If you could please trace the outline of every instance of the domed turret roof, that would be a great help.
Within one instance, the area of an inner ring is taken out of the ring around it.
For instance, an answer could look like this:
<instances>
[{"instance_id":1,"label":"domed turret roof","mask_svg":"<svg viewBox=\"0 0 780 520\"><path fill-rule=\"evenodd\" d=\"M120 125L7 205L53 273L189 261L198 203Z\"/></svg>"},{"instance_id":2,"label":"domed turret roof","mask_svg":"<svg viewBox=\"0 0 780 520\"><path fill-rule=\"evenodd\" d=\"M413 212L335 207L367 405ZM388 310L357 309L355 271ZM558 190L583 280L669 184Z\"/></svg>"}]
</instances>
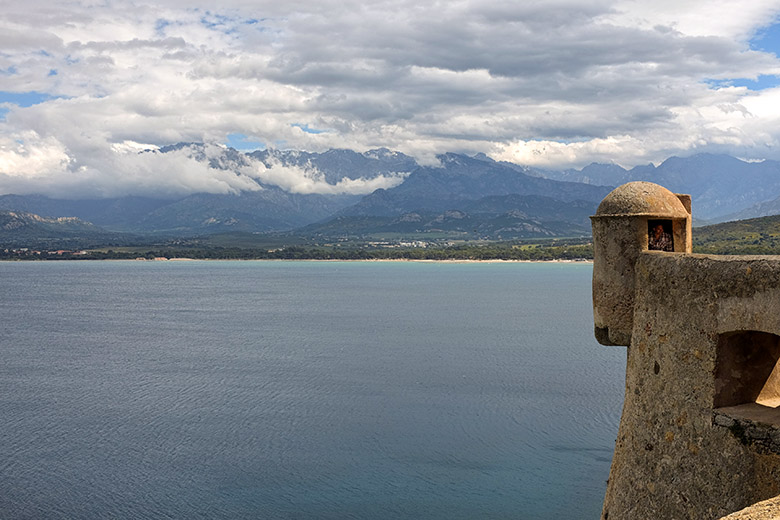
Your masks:
<instances>
[{"instance_id":1,"label":"domed turret roof","mask_svg":"<svg viewBox=\"0 0 780 520\"><path fill-rule=\"evenodd\" d=\"M653 216L668 218L688 218L689 214L677 196L669 190L657 184L641 181L636 181L619 186L608 194L602 201L597 209L596 216L628 216L632 215Z\"/></svg>"}]
</instances>

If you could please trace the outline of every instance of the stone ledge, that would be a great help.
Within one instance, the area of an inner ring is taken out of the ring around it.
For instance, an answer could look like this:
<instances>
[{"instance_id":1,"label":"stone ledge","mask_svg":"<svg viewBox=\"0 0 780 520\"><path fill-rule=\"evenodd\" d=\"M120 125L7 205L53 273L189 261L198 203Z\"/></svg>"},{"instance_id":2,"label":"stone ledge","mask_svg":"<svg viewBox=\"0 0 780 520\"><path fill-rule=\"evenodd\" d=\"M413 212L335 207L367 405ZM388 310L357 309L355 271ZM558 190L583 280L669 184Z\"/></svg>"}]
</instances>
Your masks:
<instances>
[{"instance_id":1,"label":"stone ledge","mask_svg":"<svg viewBox=\"0 0 780 520\"><path fill-rule=\"evenodd\" d=\"M713 411L712 422L714 426L726 428L743 444L756 446L772 453L780 454L780 410L759 405L755 403L750 403L742 405L718 408Z\"/></svg>"},{"instance_id":2,"label":"stone ledge","mask_svg":"<svg viewBox=\"0 0 780 520\"><path fill-rule=\"evenodd\" d=\"M777 520L780 516L780 496L778 496L752 505L746 508L721 518L720 520Z\"/></svg>"}]
</instances>

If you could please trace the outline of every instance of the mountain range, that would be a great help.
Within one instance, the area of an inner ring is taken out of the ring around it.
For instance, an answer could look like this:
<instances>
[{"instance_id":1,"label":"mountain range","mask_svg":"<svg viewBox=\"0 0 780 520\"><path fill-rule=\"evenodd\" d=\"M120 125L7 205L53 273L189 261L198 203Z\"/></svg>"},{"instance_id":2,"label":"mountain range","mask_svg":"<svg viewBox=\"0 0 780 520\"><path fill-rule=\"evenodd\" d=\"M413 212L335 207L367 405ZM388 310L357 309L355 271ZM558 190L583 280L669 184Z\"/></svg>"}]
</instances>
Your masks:
<instances>
[{"instance_id":1,"label":"mountain range","mask_svg":"<svg viewBox=\"0 0 780 520\"><path fill-rule=\"evenodd\" d=\"M715 222L745 218L761 216L759 206L780 196L780 161L747 162L727 155L699 154L686 158L672 157L657 166L651 164L635 167L629 170L613 164L592 164L580 170L542 171L537 173L547 178L601 185L616 186L627 182L643 180L657 183L677 193L686 193L692 196L695 218Z\"/></svg>"},{"instance_id":2,"label":"mountain range","mask_svg":"<svg viewBox=\"0 0 780 520\"><path fill-rule=\"evenodd\" d=\"M592 164L580 170L546 170L493 160L484 155L442 154L436 166L420 165L409 156L383 148L360 153L349 150L331 150L321 153L273 150L244 153L228 147L198 143L182 143L143 153L183 153L214 168L240 173L255 164L269 170L277 167L294 168L317 188L303 194L270 179L257 180L258 189L234 194L198 193L177 198L159 199L135 196L88 200L64 200L35 195L0 195L0 209L8 220L8 212L39 215L47 220L73 216L95 227L81 233L130 233L161 236L190 236L239 231L257 233L292 230L313 237L359 236L381 234L431 234L493 239L587 235L590 231L588 216L593 214L599 202L614 186L634 180L648 180L693 197L694 216L700 221L714 222L780 213L780 161L746 162L729 156L702 154L686 158L671 157L662 163L626 169L613 164ZM377 181L386 186L363 195L340 188L350 183L369 183ZM12 235L25 226L0 229L0 235Z\"/></svg>"}]
</instances>

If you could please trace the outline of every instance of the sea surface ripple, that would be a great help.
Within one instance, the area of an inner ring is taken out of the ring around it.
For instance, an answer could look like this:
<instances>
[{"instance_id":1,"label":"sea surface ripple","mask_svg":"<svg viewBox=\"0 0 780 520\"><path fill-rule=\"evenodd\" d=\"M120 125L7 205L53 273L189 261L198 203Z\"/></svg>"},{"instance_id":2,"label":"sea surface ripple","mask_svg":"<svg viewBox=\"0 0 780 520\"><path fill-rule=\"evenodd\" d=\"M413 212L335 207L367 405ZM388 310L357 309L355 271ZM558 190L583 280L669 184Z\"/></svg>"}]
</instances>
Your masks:
<instances>
[{"instance_id":1,"label":"sea surface ripple","mask_svg":"<svg viewBox=\"0 0 780 520\"><path fill-rule=\"evenodd\" d=\"M598 518L621 409L625 349L600 347L592 337L589 264L471 264L394 262L90 262L0 262L0 421L0 518L112 518L523 519Z\"/></svg>"}]
</instances>

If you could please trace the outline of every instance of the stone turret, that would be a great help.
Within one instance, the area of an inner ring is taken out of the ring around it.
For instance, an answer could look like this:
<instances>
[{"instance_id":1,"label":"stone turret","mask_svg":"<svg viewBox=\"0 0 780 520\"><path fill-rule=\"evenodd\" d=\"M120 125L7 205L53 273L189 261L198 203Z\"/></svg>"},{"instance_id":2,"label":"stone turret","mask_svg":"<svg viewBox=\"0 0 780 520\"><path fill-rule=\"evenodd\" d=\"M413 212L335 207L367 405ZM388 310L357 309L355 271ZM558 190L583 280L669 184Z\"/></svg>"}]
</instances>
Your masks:
<instances>
[{"instance_id":1,"label":"stone turret","mask_svg":"<svg viewBox=\"0 0 780 520\"><path fill-rule=\"evenodd\" d=\"M677 252L691 252L691 200L689 195L677 195L657 184L639 181L623 185L610 192L601 203L595 215L591 217L593 233L594 253L593 298L595 333L597 340L604 345L629 345L633 324L634 288L634 267L639 253L653 247L654 233L661 229L666 239L661 249Z\"/></svg>"}]
</instances>

